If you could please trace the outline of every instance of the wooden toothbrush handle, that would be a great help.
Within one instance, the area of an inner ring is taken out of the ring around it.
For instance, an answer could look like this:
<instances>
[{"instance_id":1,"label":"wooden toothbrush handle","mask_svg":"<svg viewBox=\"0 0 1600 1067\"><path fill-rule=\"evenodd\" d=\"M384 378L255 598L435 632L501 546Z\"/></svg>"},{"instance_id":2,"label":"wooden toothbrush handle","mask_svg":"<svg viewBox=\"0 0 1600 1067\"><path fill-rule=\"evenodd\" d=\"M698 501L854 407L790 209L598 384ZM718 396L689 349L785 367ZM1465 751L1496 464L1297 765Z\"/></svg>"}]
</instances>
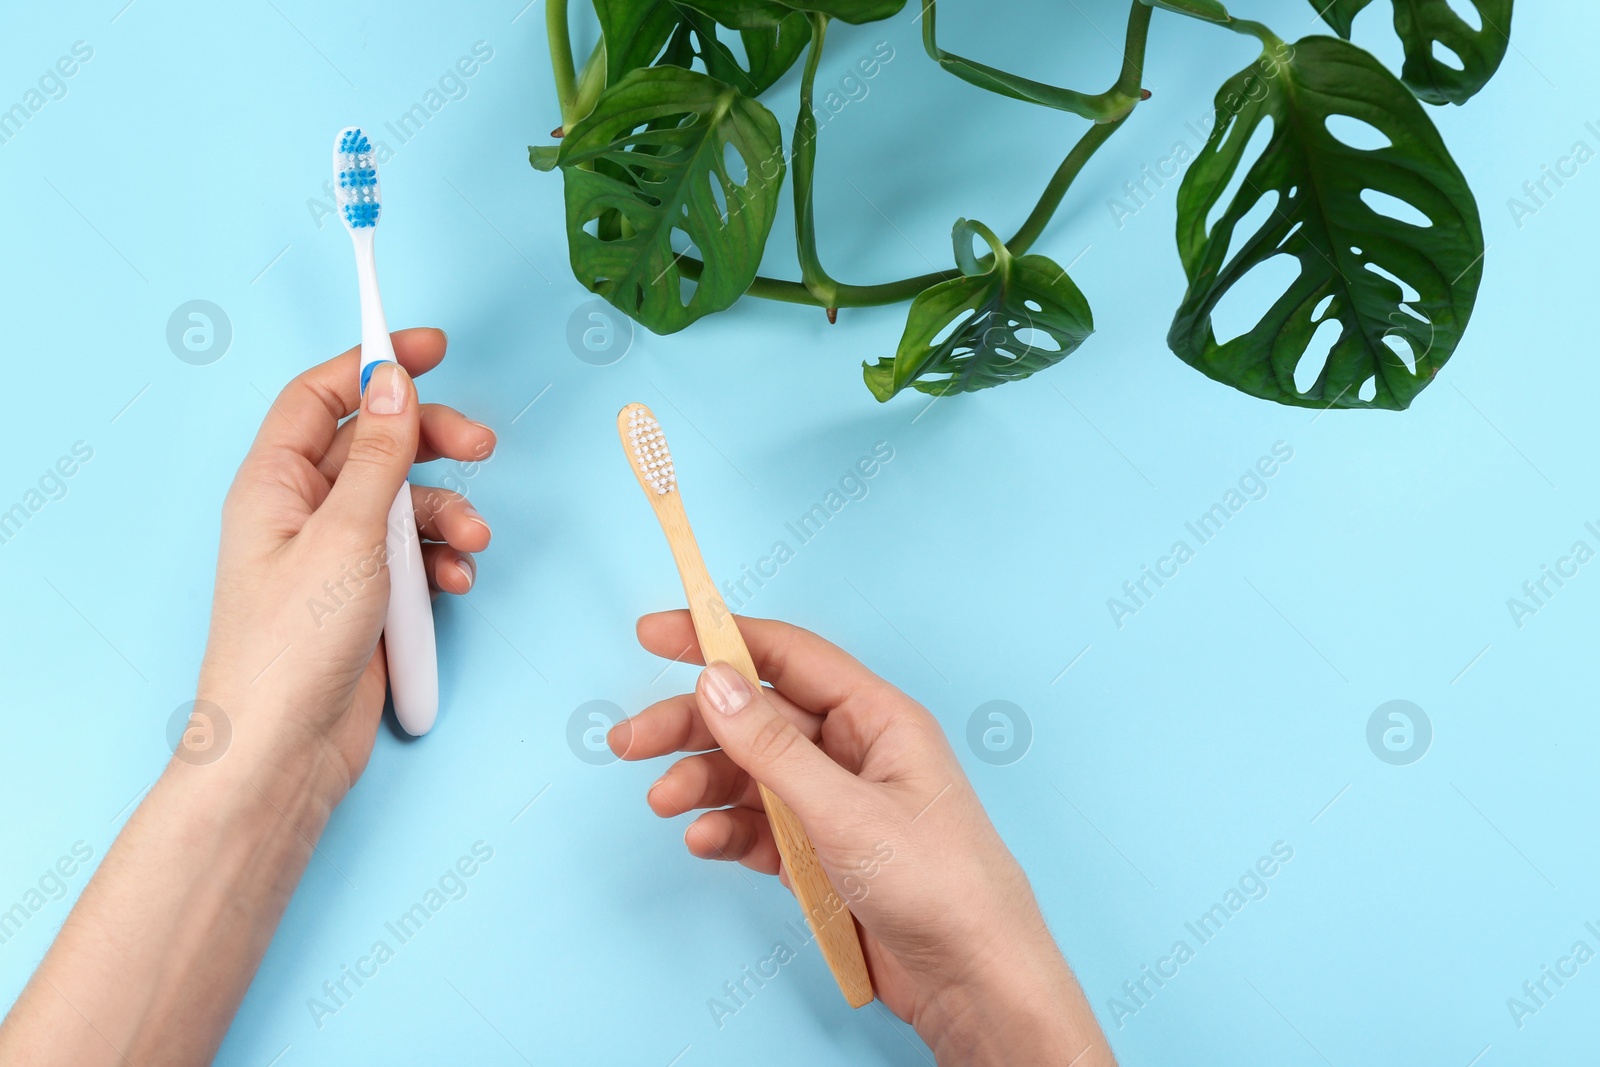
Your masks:
<instances>
[{"instance_id":1,"label":"wooden toothbrush handle","mask_svg":"<svg viewBox=\"0 0 1600 1067\"><path fill-rule=\"evenodd\" d=\"M836 892L816 856L814 847L797 815L774 793L765 786L758 784L769 822L795 894L818 941L822 954L848 1003L854 1008L863 1007L875 998L852 912Z\"/></svg>"},{"instance_id":2,"label":"wooden toothbrush handle","mask_svg":"<svg viewBox=\"0 0 1600 1067\"><path fill-rule=\"evenodd\" d=\"M814 846L801 821L791 808L765 785L758 783L767 816L793 891L818 942L820 950L848 1003L857 1009L873 1001L874 995L853 915L817 859ZM722 660L735 668L758 689L762 683L734 618L713 585L686 521L673 522L683 512L670 505L658 509L682 577L699 643L707 664Z\"/></svg>"}]
</instances>

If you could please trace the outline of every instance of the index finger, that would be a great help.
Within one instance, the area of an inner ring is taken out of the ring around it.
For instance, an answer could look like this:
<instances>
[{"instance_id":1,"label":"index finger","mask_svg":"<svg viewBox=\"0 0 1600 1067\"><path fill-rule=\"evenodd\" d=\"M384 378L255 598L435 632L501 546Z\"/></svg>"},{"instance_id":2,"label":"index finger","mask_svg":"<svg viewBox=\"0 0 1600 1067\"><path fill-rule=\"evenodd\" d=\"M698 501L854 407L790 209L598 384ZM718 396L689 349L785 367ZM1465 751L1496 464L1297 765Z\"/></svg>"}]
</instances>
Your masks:
<instances>
[{"instance_id":1,"label":"index finger","mask_svg":"<svg viewBox=\"0 0 1600 1067\"><path fill-rule=\"evenodd\" d=\"M734 617L761 678L802 708L823 715L835 710L852 697L871 692L904 696L848 653L809 630L774 620L738 616ZM687 609L647 614L638 619L637 632L642 647L658 656L704 665L704 659Z\"/></svg>"},{"instance_id":2,"label":"index finger","mask_svg":"<svg viewBox=\"0 0 1600 1067\"><path fill-rule=\"evenodd\" d=\"M358 409L360 401L360 346L355 347L306 371L292 380L272 403L250 450L254 457L284 450L302 456L315 466L321 462L332 442L340 421ZM442 362L447 344L444 332L434 328L414 328L392 332L391 337L397 360L413 378L425 373Z\"/></svg>"}]
</instances>

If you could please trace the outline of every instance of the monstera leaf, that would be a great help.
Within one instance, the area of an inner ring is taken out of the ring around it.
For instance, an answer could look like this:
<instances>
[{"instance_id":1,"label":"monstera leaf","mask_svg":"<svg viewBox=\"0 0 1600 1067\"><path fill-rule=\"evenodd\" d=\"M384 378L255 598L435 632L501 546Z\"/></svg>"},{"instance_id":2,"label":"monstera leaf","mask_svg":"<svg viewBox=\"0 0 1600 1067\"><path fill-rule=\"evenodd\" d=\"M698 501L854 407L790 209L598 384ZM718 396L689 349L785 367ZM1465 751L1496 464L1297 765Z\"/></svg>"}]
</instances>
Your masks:
<instances>
[{"instance_id":1,"label":"monstera leaf","mask_svg":"<svg viewBox=\"0 0 1600 1067\"><path fill-rule=\"evenodd\" d=\"M667 65L633 71L601 95L593 112L564 136L557 161L563 173L570 262L579 281L658 334L677 331L701 316L729 307L751 285L777 209L784 168L780 127L770 111L731 86L703 74ZM686 249L673 247L674 232L705 261L692 294L686 297L677 259ZM737 177L729 161L730 152L742 160Z\"/></svg>"},{"instance_id":2,"label":"monstera leaf","mask_svg":"<svg viewBox=\"0 0 1600 1067\"><path fill-rule=\"evenodd\" d=\"M683 0L682 6L693 8L710 16L721 25L736 29L751 29L775 25L793 13L793 9L773 0Z\"/></svg>"},{"instance_id":3,"label":"monstera leaf","mask_svg":"<svg viewBox=\"0 0 1600 1067\"><path fill-rule=\"evenodd\" d=\"M731 17L744 13L749 24L738 29L748 61L748 68L718 36L716 16L671 0L594 0L606 46L607 84L613 85L629 72L662 62L688 69L698 57L710 75L736 87L747 96L757 96L781 76L802 52L811 34L807 16L773 4L746 4L742 0L710 1L712 7L723 7Z\"/></svg>"},{"instance_id":4,"label":"monstera leaf","mask_svg":"<svg viewBox=\"0 0 1600 1067\"><path fill-rule=\"evenodd\" d=\"M1394 26L1403 44L1405 56L1401 78L1420 99L1433 104L1464 103L1483 87L1499 67L1508 47L1513 0L1468 0L1477 13L1480 26L1476 29L1452 8L1449 0L1394 0ZM1372 0L1311 0L1326 22L1348 40L1354 18ZM1460 59L1460 66L1435 56L1435 44L1448 49Z\"/></svg>"},{"instance_id":5,"label":"monstera leaf","mask_svg":"<svg viewBox=\"0 0 1600 1067\"><path fill-rule=\"evenodd\" d=\"M791 9L808 12L815 12L847 23L858 24L881 20L893 16L905 6L906 0L777 0Z\"/></svg>"},{"instance_id":6,"label":"monstera leaf","mask_svg":"<svg viewBox=\"0 0 1600 1067\"><path fill-rule=\"evenodd\" d=\"M864 380L878 400L885 401L908 386L935 396L978 390L1021 379L1055 364L1077 349L1093 330L1092 314L1086 299L1062 268L1046 257L1035 255L1012 256L992 232L980 223L958 220L952 233L961 275L930 287L914 298L906 327L894 357L863 366ZM992 252L980 262L972 254L972 236L983 237Z\"/></svg>"},{"instance_id":7,"label":"monstera leaf","mask_svg":"<svg viewBox=\"0 0 1600 1067\"><path fill-rule=\"evenodd\" d=\"M690 69L697 58L703 63L708 74L738 88L747 96L754 97L769 88L795 61L804 50L811 37L810 21L804 13L792 12L775 25L739 31L748 63L748 69L718 36L716 23L710 16L684 7L680 12L681 20L662 55L662 62Z\"/></svg>"},{"instance_id":8,"label":"monstera leaf","mask_svg":"<svg viewBox=\"0 0 1600 1067\"><path fill-rule=\"evenodd\" d=\"M1404 409L1451 356L1470 317L1482 270L1483 239L1475 200L1423 109L1376 60L1354 46L1330 37L1309 37L1231 78L1216 94L1218 123L1181 183L1178 198L1178 244L1189 287L1168 336L1173 351L1203 373L1255 396L1293 405ZM1219 344L1210 318L1218 302L1254 269L1279 255L1298 260L1299 274L1247 333ZM1340 331L1313 385L1301 392L1294 372L1321 323L1338 322ZM1244 175L1237 192L1209 231L1206 220L1236 172L1255 129L1270 122L1272 138ZM1341 115L1365 122L1389 144L1358 149L1334 137ZM1256 232L1234 238L1240 221L1264 198L1272 207ZM1386 210L1420 214L1422 221L1403 221L1368 205L1370 196Z\"/></svg>"}]
</instances>

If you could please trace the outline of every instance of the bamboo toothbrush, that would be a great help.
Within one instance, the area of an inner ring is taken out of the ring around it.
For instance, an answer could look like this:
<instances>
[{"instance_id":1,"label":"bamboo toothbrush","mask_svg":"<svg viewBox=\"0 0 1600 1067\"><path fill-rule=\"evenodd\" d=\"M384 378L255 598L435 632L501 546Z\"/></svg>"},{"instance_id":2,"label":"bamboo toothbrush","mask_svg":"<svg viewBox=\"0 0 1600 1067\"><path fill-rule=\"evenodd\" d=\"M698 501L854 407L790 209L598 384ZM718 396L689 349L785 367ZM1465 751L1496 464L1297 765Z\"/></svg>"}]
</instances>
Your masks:
<instances>
[{"instance_id":1,"label":"bamboo toothbrush","mask_svg":"<svg viewBox=\"0 0 1600 1067\"><path fill-rule=\"evenodd\" d=\"M706 663L727 662L758 688L761 684L749 652L703 561L683 506L674 467L664 436L650 409L640 404L630 404L618 414L618 432L639 482L648 497L668 541L685 591L696 634ZM758 782L766 813L793 890L812 926L823 955L849 1005L859 1008L872 1001L874 996L852 914L832 886L798 817L777 795Z\"/></svg>"},{"instance_id":2,"label":"bamboo toothbrush","mask_svg":"<svg viewBox=\"0 0 1600 1067\"><path fill-rule=\"evenodd\" d=\"M398 723L411 735L426 734L434 724L438 707L436 644L429 590L422 563L409 482L402 485L390 509L387 521L386 561L390 576L390 596L384 631L390 690ZM333 154L336 199L353 242L358 275L362 328L360 390L363 395L373 369L379 362L395 360L378 287L375 268L374 237L381 207L377 168L371 143L361 129L349 126L336 136Z\"/></svg>"}]
</instances>

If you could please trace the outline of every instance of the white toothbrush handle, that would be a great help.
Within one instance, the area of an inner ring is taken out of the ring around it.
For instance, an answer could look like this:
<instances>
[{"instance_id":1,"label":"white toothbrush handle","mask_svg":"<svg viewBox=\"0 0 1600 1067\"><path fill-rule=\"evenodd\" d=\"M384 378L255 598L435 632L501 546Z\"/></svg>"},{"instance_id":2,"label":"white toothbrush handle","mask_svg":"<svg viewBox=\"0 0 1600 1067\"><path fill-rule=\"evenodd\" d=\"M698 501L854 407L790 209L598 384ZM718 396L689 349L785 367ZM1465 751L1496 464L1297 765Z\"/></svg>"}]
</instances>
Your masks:
<instances>
[{"instance_id":1,"label":"white toothbrush handle","mask_svg":"<svg viewBox=\"0 0 1600 1067\"><path fill-rule=\"evenodd\" d=\"M397 719L402 728L414 736L427 733L435 723L438 707L438 688L436 646L430 595L422 561L409 484L402 485L389 509L386 538L386 556L390 577L390 596L384 631L390 689ZM364 392L371 367L380 362L395 359L376 280L372 229L354 234L362 317L362 350L361 383Z\"/></svg>"},{"instance_id":2,"label":"white toothbrush handle","mask_svg":"<svg viewBox=\"0 0 1600 1067\"><path fill-rule=\"evenodd\" d=\"M385 625L385 640L390 690L398 722L411 736L426 734L434 724L438 707L438 685L435 635L428 583L424 572L409 483L401 486L389 510L386 548L390 579L390 596Z\"/></svg>"}]
</instances>

